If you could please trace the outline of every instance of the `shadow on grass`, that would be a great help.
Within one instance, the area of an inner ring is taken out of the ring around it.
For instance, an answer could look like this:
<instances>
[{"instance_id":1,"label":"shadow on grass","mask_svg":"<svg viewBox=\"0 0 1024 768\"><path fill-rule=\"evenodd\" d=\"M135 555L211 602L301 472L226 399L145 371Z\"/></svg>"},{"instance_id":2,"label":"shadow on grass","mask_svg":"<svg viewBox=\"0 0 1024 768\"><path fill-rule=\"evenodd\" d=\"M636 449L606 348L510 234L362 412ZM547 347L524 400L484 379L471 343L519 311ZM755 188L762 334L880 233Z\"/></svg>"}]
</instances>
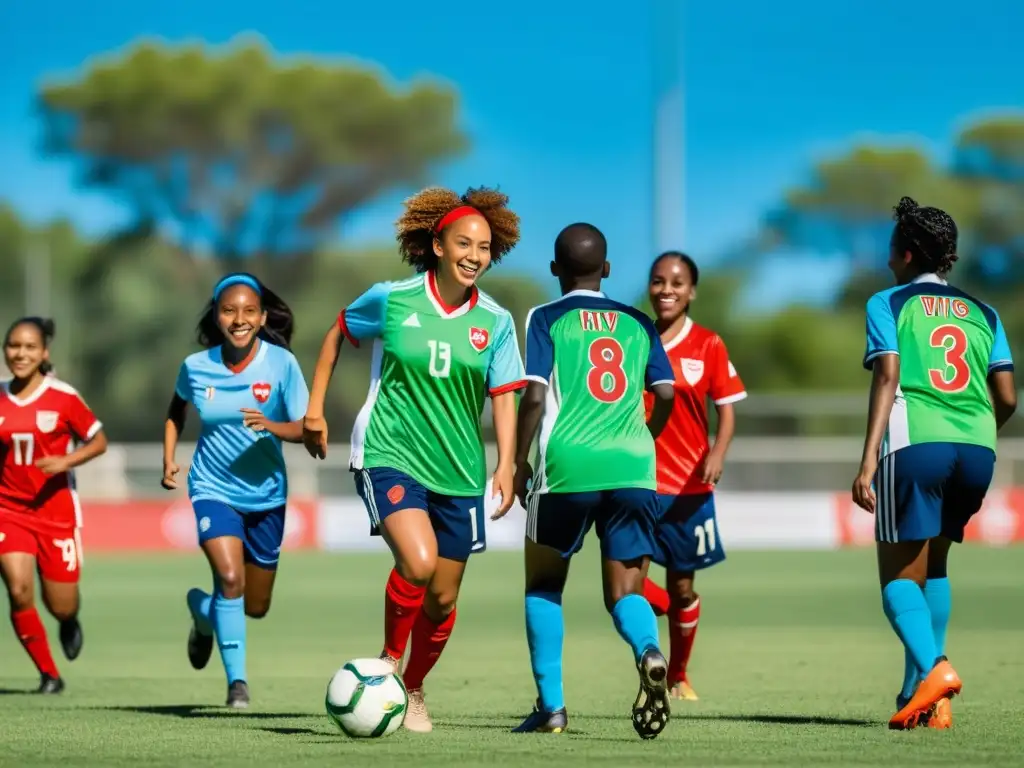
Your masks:
<instances>
[{"instance_id":1,"label":"shadow on grass","mask_svg":"<svg viewBox=\"0 0 1024 768\"><path fill-rule=\"evenodd\" d=\"M157 715L187 719L209 719L238 718L262 720L267 719L288 719L307 718L313 716L311 712L278 712L242 711L225 708L219 709L209 705L189 705L152 705L103 707L97 708L106 711Z\"/></svg>"}]
</instances>

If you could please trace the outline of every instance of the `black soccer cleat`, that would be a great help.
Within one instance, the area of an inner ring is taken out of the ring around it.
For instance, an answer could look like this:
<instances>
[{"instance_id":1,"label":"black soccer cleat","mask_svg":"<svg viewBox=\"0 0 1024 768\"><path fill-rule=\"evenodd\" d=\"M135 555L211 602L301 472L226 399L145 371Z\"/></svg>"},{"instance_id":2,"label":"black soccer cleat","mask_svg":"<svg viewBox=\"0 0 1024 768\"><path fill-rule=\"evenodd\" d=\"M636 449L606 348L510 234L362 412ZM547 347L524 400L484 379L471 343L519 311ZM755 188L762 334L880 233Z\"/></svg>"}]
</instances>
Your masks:
<instances>
[{"instance_id":1,"label":"black soccer cleat","mask_svg":"<svg viewBox=\"0 0 1024 768\"><path fill-rule=\"evenodd\" d=\"M200 632L194 623L189 634L187 646L187 653L191 666L196 670L204 669L211 657L214 639L213 634L207 635Z\"/></svg>"},{"instance_id":2,"label":"black soccer cleat","mask_svg":"<svg viewBox=\"0 0 1024 768\"><path fill-rule=\"evenodd\" d=\"M73 661L79 656L83 646L84 638L82 628L77 617L73 617L60 623L59 633L59 637L63 652L65 656L69 661Z\"/></svg>"},{"instance_id":3,"label":"black soccer cleat","mask_svg":"<svg viewBox=\"0 0 1024 768\"><path fill-rule=\"evenodd\" d=\"M520 725L513 729L512 733L563 733L567 728L567 712L564 707L554 712L545 712L538 701L531 713Z\"/></svg>"},{"instance_id":4,"label":"black soccer cleat","mask_svg":"<svg viewBox=\"0 0 1024 768\"><path fill-rule=\"evenodd\" d=\"M637 666L640 679L640 689L633 707L632 719L634 728L642 739L653 739L663 731L669 719L670 711L667 680L668 664L661 652L655 648L648 648L643 654Z\"/></svg>"},{"instance_id":5,"label":"black soccer cleat","mask_svg":"<svg viewBox=\"0 0 1024 768\"><path fill-rule=\"evenodd\" d=\"M41 677L40 684L36 692L39 694L58 694L62 693L65 687L64 681L59 677L54 677L44 674Z\"/></svg>"},{"instance_id":6,"label":"black soccer cleat","mask_svg":"<svg viewBox=\"0 0 1024 768\"><path fill-rule=\"evenodd\" d=\"M248 707L250 702L249 690L246 682L241 680L235 680L229 684L226 706L237 709L244 709Z\"/></svg>"}]
</instances>

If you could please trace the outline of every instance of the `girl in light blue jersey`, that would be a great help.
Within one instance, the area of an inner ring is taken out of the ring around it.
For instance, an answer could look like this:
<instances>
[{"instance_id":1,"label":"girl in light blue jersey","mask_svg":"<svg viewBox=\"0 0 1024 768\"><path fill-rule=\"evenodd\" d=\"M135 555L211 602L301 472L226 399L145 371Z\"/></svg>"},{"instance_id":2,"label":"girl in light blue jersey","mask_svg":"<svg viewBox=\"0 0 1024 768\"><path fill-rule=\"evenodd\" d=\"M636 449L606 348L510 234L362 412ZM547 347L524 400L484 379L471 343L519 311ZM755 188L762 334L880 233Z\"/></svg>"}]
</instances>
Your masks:
<instances>
[{"instance_id":1,"label":"girl in light blue jersey","mask_svg":"<svg viewBox=\"0 0 1024 768\"><path fill-rule=\"evenodd\" d=\"M189 590L186 600L193 620L188 642L188 657L195 670L204 668L210 657L215 636L228 679L227 706L238 708L248 707L245 616L261 618L268 613L285 526L287 481L281 441L300 442L308 392L301 370L289 347L294 322L290 308L251 274L234 273L219 281L197 328L197 340L204 350L188 356L181 366L165 425L162 487L175 490L179 471L174 455L189 405L197 408L202 429L187 476L188 493L195 512L199 543L209 562L214 578L213 595L196 588Z\"/></svg>"}]
</instances>

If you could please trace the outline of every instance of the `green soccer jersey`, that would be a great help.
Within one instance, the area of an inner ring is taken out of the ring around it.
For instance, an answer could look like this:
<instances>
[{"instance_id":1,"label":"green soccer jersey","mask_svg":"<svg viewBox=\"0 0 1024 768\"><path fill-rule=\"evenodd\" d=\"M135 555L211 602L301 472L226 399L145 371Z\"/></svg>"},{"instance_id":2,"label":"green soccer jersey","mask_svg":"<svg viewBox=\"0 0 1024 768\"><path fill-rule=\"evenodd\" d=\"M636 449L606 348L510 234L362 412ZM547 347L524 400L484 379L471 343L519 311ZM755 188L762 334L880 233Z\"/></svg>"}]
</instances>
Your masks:
<instances>
[{"instance_id":1,"label":"green soccer jersey","mask_svg":"<svg viewBox=\"0 0 1024 768\"><path fill-rule=\"evenodd\" d=\"M1012 370L1013 362L1003 326L995 310L952 286L933 274L925 274L908 284L881 291L870 298L867 304L867 342L864 365L869 370L875 357L896 353L900 358L900 379L881 452L883 456L907 446L934 442L967 443L996 449L996 425L987 385L988 374L1000 370Z\"/></svg>"},{"instance_id":2,"label":"green soccer jersey","mask_svg":"<svg viewBox=\"0 0 1024 768\"><path fill-rule=\"evenodd\" d=\"M488 477L479 418L486 398L526 386L514 325L510 314L487 295L475 289L469 301L457 308L446 307L438 293L433 272L400 281L376 284L344 310L337 321L346 338L355 345L367 339L374 339L370 391L353 427L350 466L354 469L385 467L403 471L432 492L464 497L483 495Z\"/></svg>"},{"instance_id":3,"label":"green soccer jersey","mask_svg":"<svg viewBox=\"0 0 1024 768\"><path fill-rule=\"evenodd\" d=\"M531 309L526 324L526 377L548 387L540 434L533 487L537 493L563 493L632 488L656 489L655 445L646 423L643 391L658 383L674 383L674 375L659 337L651 321L637 310L607 298L603 293L580 290L568 293L557 301Z\"/></svg>"}]
</instances>

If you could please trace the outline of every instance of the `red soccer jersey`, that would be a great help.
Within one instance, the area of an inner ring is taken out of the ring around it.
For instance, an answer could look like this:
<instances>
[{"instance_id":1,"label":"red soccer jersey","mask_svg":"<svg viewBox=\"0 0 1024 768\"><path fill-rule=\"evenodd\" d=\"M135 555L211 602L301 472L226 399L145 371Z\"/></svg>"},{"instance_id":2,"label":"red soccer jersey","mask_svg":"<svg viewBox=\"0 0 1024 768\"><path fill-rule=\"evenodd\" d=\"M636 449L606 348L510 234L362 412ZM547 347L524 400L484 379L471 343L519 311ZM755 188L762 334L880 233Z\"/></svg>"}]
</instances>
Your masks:
<instances>
[{"instance_id":1,"label":"red soccer jersey","mask_svg":"<svg viewBox=\"0 0 1024 768\"><path fill-rule=\"evenodd\" d=\"M41 457L66 455L72 451L74 443L87 441L98 433L102 425L74 388L49 375L39 388L23 399L10 394L7 383L0 385L0 514L18 514L21 521L72 527L81 526L80 509L74 490L73 472L47 475L34 465Z\"/></svg>"},{"instance_id":2,"label":"red soccer jersey","mask_svg":"<svg viewBox=\"0 0 1024 768\"><path fill-rule=\"evenodd\" d=\"M747 396L744 386L729 358L725 344L718 335L687 318L682 329L676 337L663 344L675 374L675 397L672 414L665 428L656 441L658 494L685 495L712 492L713 486L702 482L697 474L709 450L707 402L709 397L717 406L736 402ZM648 417L654 398L647 394Z\"/></svg>"}]
</instances>

